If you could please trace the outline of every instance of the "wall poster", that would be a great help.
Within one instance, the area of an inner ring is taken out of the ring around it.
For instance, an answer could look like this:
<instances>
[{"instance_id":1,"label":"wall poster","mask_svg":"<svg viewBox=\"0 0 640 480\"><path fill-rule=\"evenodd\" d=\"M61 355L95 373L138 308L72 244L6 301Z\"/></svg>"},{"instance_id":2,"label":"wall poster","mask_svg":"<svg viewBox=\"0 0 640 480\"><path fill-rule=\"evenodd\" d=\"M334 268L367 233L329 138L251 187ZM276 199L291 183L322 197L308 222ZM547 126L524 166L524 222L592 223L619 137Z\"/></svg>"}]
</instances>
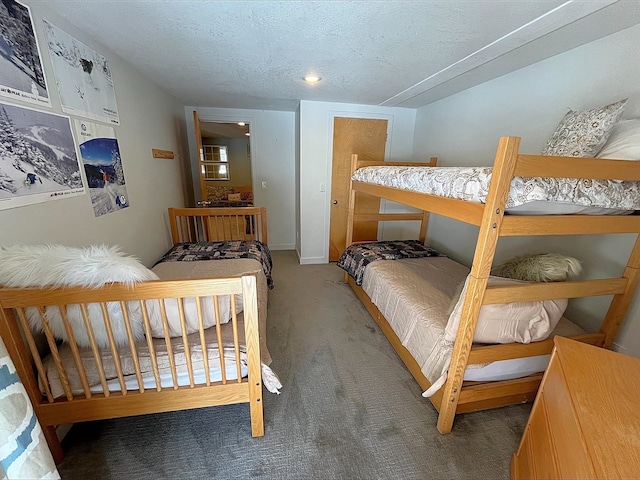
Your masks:
<instances>
[{"instance_id":1,"label":"wall poster","mask_svg":"<svg viewBox=\"0 0 640 480\"><path fill-rule=\"evenodd\" d=\"M105 57L57 27L43 19L45 32L56 83L61 99L61 105L64 112L116 125L120 124L113 81L110 68Z\"/></svg>"},{"instance_id":2,"label":"wall poster","mask_svg":"<svg viewBox=\"0 0 640 480\"><path fill-rule=\"evenodd\" d=\"M0 210L85 194L82 178L80 163L69 117L28 108L0 103Z\"/></svg>"},{"instance_id":3,"label":"wall poster","mask_svg":"<svg viewBox=\"0 0 640 480\"><path fill-rule=\"evenodd\" d=\"M101 216L128 207L129 203L119 147L113 127L107 126L85 121L74 119L74 123L79 144L80 155L84 164L84 168L95 217Z\"/></svg>"},{"instance_id":4,"label":"wall poster","mask_svg":"<svg viewBox=\"0 0 640 480\"><path fill-rule=\"evenodd\" d=\"M13 0L1 0L0 5L0 96L48 106L51 106L42 64L41 56L36 38L29 7Z\"/></svg>"}]
</instances>

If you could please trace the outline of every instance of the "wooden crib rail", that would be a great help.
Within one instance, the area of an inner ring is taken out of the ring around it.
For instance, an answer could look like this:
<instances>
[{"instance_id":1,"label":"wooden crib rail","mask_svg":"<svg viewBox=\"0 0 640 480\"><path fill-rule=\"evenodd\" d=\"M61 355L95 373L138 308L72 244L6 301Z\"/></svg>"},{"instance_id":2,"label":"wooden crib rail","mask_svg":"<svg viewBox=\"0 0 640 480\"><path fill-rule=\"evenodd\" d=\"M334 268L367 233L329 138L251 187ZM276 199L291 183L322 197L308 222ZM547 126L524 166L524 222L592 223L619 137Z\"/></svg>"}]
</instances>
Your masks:
<instances>
[{"instance_id":1,"label":"wooden crib rail","mask_svg":"<svg viewBox=\"0 0 640 480\"><path fill-rule=\"evenodd\" d=\"M211 242L230 240L258 240L268 245L267 222L266 207L236 207L234 208L169 208L168 212L172 238L173 243L206 241Z\"/></svg>"},{"instance_id":2,"label":"wooden crib rail","mask_svg":"<svg viewBox=\"0 0 640 480\"><path fill-rule=\"evenodd\" d=\"M259 345L256 275L245 275L240 277L171 281L151 281L130 286L114 284L97 289L80 288L22 289L0 288L0 332L43 427L52 427L57 424L242 402L250 402L253 436L263 436L261 373ZM62 397L57 397L50 384L50 377L29 326L34 317L39 317L62 391ZM70 357L61 355L61 342L55 338L51 324L54 314L58 314L69 340ZM167 298L177 307L182 336L173 339L169 337ZM213 297L215 326L205 332L202 299ZM185 302L188 298L195 306L197 331L188 335ZM188 381L186 387L178 384L179 369L175 362L178 349L185 356ZM151 335L151 314L160 315L164 337L153 339ZM239 294L243 298L244 343L240 339L239 320L234 301ZM222 325L220 301L227 296L230 302L231 318L228 325ZM108 347L100 346L95 334L96 324L105 329L108 339ZM221 379L214 382L210 375L210 363L213 357L219 363ZM116 321L124 323L127 338L115 344ZM154 379L150 387L143 383L143 360ZM77 347L76 340L83 333L89 338L89 347ZM200 371L204 370L205 380L199 384L194 375L197 364ZM128 389L125 377L138 379L136 390ZM225 367L225 360L236 362L235 374L229 379L231 370ZM54 442L55 430L44 428L49 443ZM88 357L93 363L92 370L98 371L90 378L87 372ZM144 329L145 339L136 341L134 331ZM118 382L117 390L112 392L107 384L109 380ZM241 364L247 364L248 378L242 378ZM160 377L160 369L168 371L163 384ZM149 354L143 358L139 354L146 345ZM96 312L100 313L103 324L97 323ZM78 377L75 388L69 380ZM207 394L200 394L200 389L208 389ZM71 308L77 317L71 318ZM54 444L52 451L60 448ZM227 332L223 338L223 326Z\"/></svg>"}]
</instances>

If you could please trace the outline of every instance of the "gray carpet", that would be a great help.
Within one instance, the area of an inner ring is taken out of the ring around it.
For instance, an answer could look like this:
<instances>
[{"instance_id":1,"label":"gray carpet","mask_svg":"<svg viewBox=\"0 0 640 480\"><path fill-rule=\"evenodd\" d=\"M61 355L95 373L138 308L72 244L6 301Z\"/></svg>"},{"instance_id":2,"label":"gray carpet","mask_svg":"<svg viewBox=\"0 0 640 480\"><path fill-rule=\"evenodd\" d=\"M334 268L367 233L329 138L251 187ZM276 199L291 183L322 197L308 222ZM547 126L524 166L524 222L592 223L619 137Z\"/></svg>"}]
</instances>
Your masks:
<instances>
[{"instance_id":1,"label":"gray carpet","mask_svg":"<svg viewBox=\"0 0 640 480\"><path fill-rule=\"evenodd\" d=\"M235 405L76 424L63 442L67 456L59 468L62 479L110 478L167 479L237 478L280 479L407 479L509 478L509 459L517 446L530 410L529 404L457 416L452 434L440 435L436 428L437 414L384 336L348 286L342 282L342 272L334 265L298 265L294 251L277 251L273 253L275 290L270 291L268 318L268 344L274 360L272 366L279 375L284 386L279 396L265 392L264 399L266 432L263 438L251 438L247 405Z\"/></svg>"}]
</instances>

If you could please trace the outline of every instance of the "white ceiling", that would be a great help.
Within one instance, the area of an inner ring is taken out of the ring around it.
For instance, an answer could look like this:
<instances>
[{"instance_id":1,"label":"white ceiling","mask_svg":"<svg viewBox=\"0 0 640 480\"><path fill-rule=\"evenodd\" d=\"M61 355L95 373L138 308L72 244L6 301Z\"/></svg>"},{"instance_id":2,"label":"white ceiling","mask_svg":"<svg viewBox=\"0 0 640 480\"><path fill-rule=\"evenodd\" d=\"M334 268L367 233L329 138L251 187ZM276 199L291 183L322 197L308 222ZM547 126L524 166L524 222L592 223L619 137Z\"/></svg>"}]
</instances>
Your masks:
<instances>
[{"instance_id":1,"label":"white ceiling","mask_svg":"<svg viewBox=\"0 0 640 480\"><path fill-rule=\"evenodd\" d=\"M640 3L636 0L572 1L550 0L523 1L517 0L416 1L402 0L337 1L295 1L185 0L161 1L139 0L47 0L46 6L129 62L186 105L231 108L294 110L300 100L309 100L416 108L519 68L636 24L640 23ZM301 78L308 73L316 73L323 79L313 87L304 83Z\"/></svg>"}]
</instances>

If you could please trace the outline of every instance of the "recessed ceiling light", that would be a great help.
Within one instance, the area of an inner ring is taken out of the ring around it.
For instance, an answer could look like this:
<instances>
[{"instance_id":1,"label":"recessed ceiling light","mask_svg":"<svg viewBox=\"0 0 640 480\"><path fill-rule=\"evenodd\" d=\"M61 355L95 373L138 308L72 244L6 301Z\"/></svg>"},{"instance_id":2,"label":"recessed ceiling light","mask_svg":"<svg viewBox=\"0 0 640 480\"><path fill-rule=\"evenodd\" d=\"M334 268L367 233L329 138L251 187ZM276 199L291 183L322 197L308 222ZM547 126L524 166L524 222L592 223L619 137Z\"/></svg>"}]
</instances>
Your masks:
<instances>
[{"instance_id":1,"label":"recessed ceiling light","mask_svg":"<svg viewBox=\"0 0 640 480\"><path fill-rule=\"evenodd\" d=\"M244 134L247 136L250 136L250 133L248 132Z\"/></svg>"},{"instance_id":2,"label":"recessed ceiling light","mask_svg":"<svg viewBox=\"0 0 640 480\"><path fill-rule=\"evenodd\" d=\"M244 122L238 122L237 124L240 126L244 126L247 124Z\"/></svg>"},{"instance_id":3,"label":"recessed ceiling light","mask_svg":"<svg viewBox=\"0 0 640 480\"><path fill-rule=\"evenodd\" d=\"M314 84L319 82L322 79L318 76L313 74L311 74L303 77L304 81L310 84Z\"/></svg>"}]
</instances>

